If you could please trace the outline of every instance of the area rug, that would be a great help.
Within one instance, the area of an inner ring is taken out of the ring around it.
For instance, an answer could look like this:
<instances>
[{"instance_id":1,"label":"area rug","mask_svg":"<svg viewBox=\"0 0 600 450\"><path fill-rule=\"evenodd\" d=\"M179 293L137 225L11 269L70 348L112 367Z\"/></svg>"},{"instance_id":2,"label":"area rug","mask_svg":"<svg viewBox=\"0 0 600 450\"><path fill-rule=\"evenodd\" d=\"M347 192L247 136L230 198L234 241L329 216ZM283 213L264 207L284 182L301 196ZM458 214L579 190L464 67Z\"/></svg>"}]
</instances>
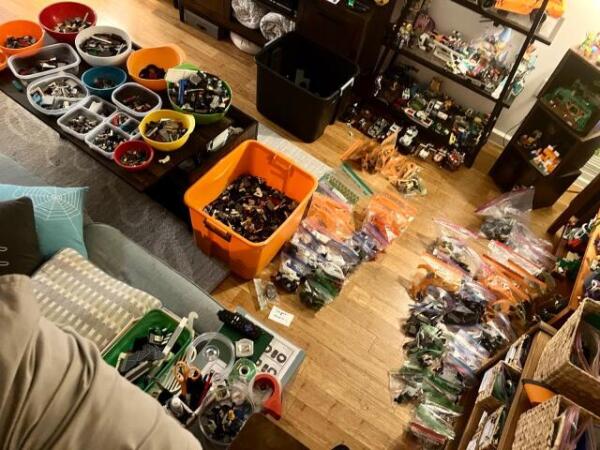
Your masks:
<instances>
[{"instance_id":1,"label":"area rug","mask_svg":"<svg viewBox=\"0 0 600 450\"><path fill-rule=\"evenodd\" d=\"M144 194L137 191L68 141L60 139L59 135L4 94L0 92L0 152L16 161L30 172L52 185L65 186L86 186L90 187L86 202L86 211L93 221L106 223L120 230L131 239L209 292L215 289L229 274L229 268L222 262L204 255L194 244L191 233L183 221ZM319 177L329 168L265 126L259 126L259 140L286 154L304 168Z\"/></svg>"}]
</instances>

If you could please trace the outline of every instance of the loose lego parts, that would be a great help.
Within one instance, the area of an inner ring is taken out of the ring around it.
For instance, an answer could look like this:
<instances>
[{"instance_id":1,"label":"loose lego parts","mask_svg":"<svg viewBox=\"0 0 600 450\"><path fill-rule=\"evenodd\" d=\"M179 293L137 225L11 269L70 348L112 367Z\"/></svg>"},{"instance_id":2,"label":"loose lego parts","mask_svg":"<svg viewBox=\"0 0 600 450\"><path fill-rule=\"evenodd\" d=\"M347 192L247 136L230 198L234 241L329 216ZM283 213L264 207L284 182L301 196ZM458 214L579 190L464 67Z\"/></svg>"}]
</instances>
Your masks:
<instances>
[{"instance_id":1,"label":"loose lego parts","mask_svg":"<svg viewBox=\"0 0 600 450\"><path fill-rule=\"evenodd\" d=\"M240 333L244 336L254 341L258 339L263 333L262 329L239 313L234 313L227 310L222 310L218 312L218 317L221 322Z\"/></svg>"},{"instance_id":2,"label":"loose lego parts","mask_svg":"<svg viewBox=\"0 0 600 450\"><path fill-rule=\"evenodd\" d=\"M144 163L148 160L149 156L146 149L141 147L139 148L131 148L121 154L119 158L119 162L123 165L129 167L135 167L140 165Z\"/></svg>"},{"instance_id":3,"label":"loose lego parts","mask_svg":"<svg viewBox=\"0 0 600 450\"><path fill-rule=\"evenodd\" d=\"M184 125L182 121L167 118L163 118L158 121L151 121L147 123L145 131L145 137L158 142L173 142L183 137L188 130Z\"/></svg>"},{"instance_id":4,"label":"loose lego parts","mask_svg":"<svg viewBox=\"0 0 600 450\"><path fill-rule=\"evenodd\" d=\"M54 31L62 33L72 33L80 31L91 26L93 24L88 19L89 12L88 14L87 11L83 17L77 16L66 18L62 21L56 23L54 27Z\"/></svg>"},{"instance_id":5,"label":"loose lego parts","mask_svg":"<svg viewBox=\"0 0 600 450\"><path fill-rule=\"evenodd\" d=\"M18 74L24 76L30 75L50 70L60 68L70 64L70 62L66 60L62 60L56 57L51 58L42 60L35 61L35 63L29 66L19 69Z\"/></svg>"},{"instance_id":6,"label":"loose lego parts","mask_svg":"<svg viewBox=\"0 0 600 450\"><path fill-rule=\"evenodd\" d=\"M81 85L74 80L69 78L61 78L40 86L30 92L31 98L36 104L45 109L54 110L67 108L85 97L85 92Z\"/></svg>"},{"instance_id":7,"label":"loose lego parts","mask_svg":"<svg viewBox=\"0 0 600 450\"><path fill-rule=\"evenodd\" d=\"M125 136L111 128L106 127L95 135L92 141L92 143L103 151L108 153L112 153L116 148L119 144L127 140Z\"/></svg>"},{"instance_id":8,"label":"loose lego parts","mask_svg":"<svg viewBox=\"0 0 600 450\"><path fill-rule=\"evenodd\" d=\"M262 178L250 175L243 175L235 180L212 202L203 209L207 213L232 229L246 239L252 242L261 242L269 238L290 215L297 208L297 202L286 196L281 192L267 185Z\"/></svg>"},{"instance_id":9,"label":"loose lego parts","mask_svg":"<svg viewBox=\"0 0 600 450\"><path fill-rule=\"evenodd\" d=\"M246 390L233 385L233 387L226 387L217 389L214 393L209 394L200 414L199 420L201 429L207 438L214 442L221 444L230 444L237 435L250 416L254 413L253 403L249 400Z\"/></svg>"},{"instance_id":10,"label":"loose lego parts","mask_svg":"<svg viewBox=\"0 0 600 450\"><path fill-rule=\"evenodd\" d=\"M28 47L36 43L37 39L33 36L29 35L24 35L22 36L7 36L4 43L5 47L13 49L19 49Z\"/></svg>"},{"instance_id":11,"label":"loose lego parts","mask_svg":"<svg viewBox=\"0 0 600 450\"><path fill-rule=\"evenodd\" d=\"M103 77L99 76L99 77L94 78L91 83L92 87L93 87L97 89L109 89L114 87L117 85L116 81L112 79L107 77Z\"/></svg>"},{"instance_id":12,"label":"loose lego parts","mask_svg":"<svg viewBox=\"0 0 600 450\"><path fill-rule=\"evenodd\" d=\"M140 70L139 77L145 79L156 80L165 78L166 73L164 69L153 64L150 64Z\"/></svg>"},{"instance_id":13,"label":"loose lego parts","mask_svg":"<svg viewBox=\"0 0 600 450\"><path fill-rule=\"evenodd\" d=\"M80 46L82 51L90 55L100 57L112 57L124 52L127 48L127 42L119 35L112 33L99 33L93 35L82 42Z\"/></svg>"},{"instance_id":14,"label":"loose lego parts","mask_svg":"<svg viewBox=\"0 0 600 450\"><path fill-rule=\"evenodd\" d=\"M132 110L136 112L142 113L150 111L156 104L156 100L153 99L154 103L149 102L147 98L143 96L134 94L123 98L118 99L123 105Z\"/></svg>"},{"instance_id":15,"label":"loose lego parts","mask_svg":"<svg viewBox=\"0 0 600 450\"><path fill-rule=\"evenodd\" d=\"M185 111L201 114L205 114L222 113L228 108L231 101L231 93L225 82L216 76L200 70L174 69L169 69L167 73L166 80L170 82L168 94L172 102Z\"/></svg>"},{"instance_id":16,"label":"loose lego parts","mask_svg":"<svg viewBox=\"0 0 600 450\"><path fill-rule=\"evenodd\" d=\"M70 118L65 124L74 131L80 134L86 134L100 124L101 121L94 117L90 117L85 115L86 114L79 113Z\"/></svg>"}]
</instances>

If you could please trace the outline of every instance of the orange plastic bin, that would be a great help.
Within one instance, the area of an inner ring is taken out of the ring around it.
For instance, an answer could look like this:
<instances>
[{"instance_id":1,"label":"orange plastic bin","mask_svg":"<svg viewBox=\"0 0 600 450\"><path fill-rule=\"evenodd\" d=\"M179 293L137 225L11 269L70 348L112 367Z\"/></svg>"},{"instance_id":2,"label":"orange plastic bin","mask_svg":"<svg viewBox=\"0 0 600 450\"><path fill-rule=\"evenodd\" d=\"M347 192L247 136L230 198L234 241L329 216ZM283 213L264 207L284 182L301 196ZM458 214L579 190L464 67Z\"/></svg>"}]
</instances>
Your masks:
<instances>
[{"instance_id":1,"label":"orange plastic bin","mask_svg":"<svg viewBox=\"0 0 600 450\"><path fill-rule=\"evenodd\" d=\"M277 152L254 140L247 140L228 154L186 191L184 200L189 209L196 243L204 253L221 258L227 262L234 273L246 279L252 279L268 265L284 244L297 230L312 194L317 186L317 179ZM214 200L238 177L246 174L262 177L268 185L282 192L289 197L298 202L298 207L287 219L267 240L257 243L249 241L221 222L204 212L204 207Z\"/></svg>"}]
</instances>

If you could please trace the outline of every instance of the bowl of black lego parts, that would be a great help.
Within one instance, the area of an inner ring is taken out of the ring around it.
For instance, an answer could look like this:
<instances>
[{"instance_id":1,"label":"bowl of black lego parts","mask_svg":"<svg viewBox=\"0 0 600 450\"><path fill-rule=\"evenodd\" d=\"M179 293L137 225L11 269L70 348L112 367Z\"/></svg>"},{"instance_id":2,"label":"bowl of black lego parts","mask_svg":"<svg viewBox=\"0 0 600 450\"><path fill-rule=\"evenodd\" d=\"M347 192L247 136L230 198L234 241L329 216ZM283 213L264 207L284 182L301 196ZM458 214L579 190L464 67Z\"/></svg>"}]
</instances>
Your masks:
<instances>
[{"instance_id":1,"label":"bowl of black lego parts","mask_svg":"<svg viewBox=\"0 0 600 450\"><path fill-rule=\"evenodd\" d=\"M11 71L16 78L24 82L31 82L32 80L60 72L67 72L76 74L82 60L72 46L64 43L60 43L43 47L42 49L33 55L14 55L8 58L8 65Z\"/></svg>"},{"instance_id":2,"label":"bowl of black lego parts","mask_svg":"<svg viewBox=\"0 0 600 450\"><path fill-rule=\"evenodd\" d=\"M220 121L226 114L232 103L233 94L229 84L217 76L203 71L193 64L184 63L175 67L173 72L179 80L167 82L167 89L168 97L172 107L177 111L194 115L197 124L206 125ZM167 72L167 79L171 78Z\"/></svg>"},{"instance_id":3,"label":"bowl of black lego parts","mask_svg":"<svg viewBox=\"0 0 600 450\"><path fill-rule=\"evenodd\" d=\"M85 140L85 136L101 125L104 119L99 115L82 106L75 107L57 120L57 125L67 133L81 140Z\"/></svg>"},{"instance_id":4,"label":"bowl of black lego parts","mask_svg":"<svg viewBox=\"0 0 600 450\"><path fill-rule=\"evenodd\" d=\"M255 411L255 406L249 395L248 387L242 383L231 386L227 386L219 387L209 393L202 404L198 420L198 425L204 437L213 444L221 448L226 448L231 444L249 418Z\"/></svg>"},{"instance_id":5,"label":"bowl of black lego parts","mask_svg":"<svg viewBox=\"0 0 600 450\"><path fill-rule=\"evenodd\" d=\"M141 119L152 111L160 109L162 105L162 101L159 95L147 88L137 83L131 82L127 82L114 90L111 96L112 101L117 107L134 117Z\"/></svg>"},{"instance_id":6,"label":"bowl of black lego parts","mask_svg":"<svg viewBox=\"0 0 600 450\"><path fill-rule=\"evenodd\" d=\"M154 149L143 141L135 140L131 140L120 143L114 151L113 159L116 164L125 170L131 172L136 172L146 170L152 162L154 157Z\"/></svg>"},{"instance_id":7,"label":"bowl of black lego parts","mask_svg":"<svg viewBox=\"0 0 600 450\"><path fill-rule=\"evenodd\" d=\"M116 89L127 81L127 73L123 70L117 67L105 66L107 67L93 67L87 70L81 75L81 79L88 89L91 94L96 95L110 101L112 94Z\"/></svg>"},{"instance_id":8,"label":"bowl of black lego parts","mask_svg":"<svg viewBox=\"0 0 600 450\"><path fill-rule=\"evenodd\" d=\"M74 108L84 102L89 94L84 84L76 77L70 74L61 73L41 78L31 83L27 88L27 97L30 104L38 111L47 115L59 116Z\"/></svg>"},{"instance_id":9,"label":"bowl of black lego parts","mask_svg":"<svg viewBox=\"0 0 600 450\"><path fill-rule=\"evenodd\" d=\"M76 2L67 1L54 3L47 6L39 13L38 19L43 29L58 42L73 44L79 32L84 29L95 25L97 18L95 11L90 7L84 4Z\"/></svg>"},{"instance_id":10,"label":"bowl of black lego parts","mask_svg":"<svg viewBox=\"0 0 600 450\"><path fill-rule=\"evenodd\" d=\"M174 151L180 148L187 142L195 127L195 120L192 115L170 110L157 110L151 112L144 117L139 126L140 133L145 142L158 150L165 151Z\"/></svg>"},{"instance_id":11,"label":"bowl of black lego parts","mask_svg":"<svg viewBox=\"0 0 600 450\"><path fill-rule=\"evenodd\" d=\"M121 66L125 63L132 49L132 41L128 34L123 30L119 28L110 26L94 26L85 29L78 34L75 40L75 47L85 62L92 66Z\"/></svg>"},{"instance_id":12,"label":"bowl of black lego parts","mask_svg":"<svg viewBox=\"0 0 600 450\"><path fill-rule=\"evenodd\" d=\"M102 125L86 135L85 140L86 144L91 148L104 156L108 159L113 159L114 152L120 143L128 141L129 137L126 133L113 126L105 122Z\"/></svg>"}]
</instances>

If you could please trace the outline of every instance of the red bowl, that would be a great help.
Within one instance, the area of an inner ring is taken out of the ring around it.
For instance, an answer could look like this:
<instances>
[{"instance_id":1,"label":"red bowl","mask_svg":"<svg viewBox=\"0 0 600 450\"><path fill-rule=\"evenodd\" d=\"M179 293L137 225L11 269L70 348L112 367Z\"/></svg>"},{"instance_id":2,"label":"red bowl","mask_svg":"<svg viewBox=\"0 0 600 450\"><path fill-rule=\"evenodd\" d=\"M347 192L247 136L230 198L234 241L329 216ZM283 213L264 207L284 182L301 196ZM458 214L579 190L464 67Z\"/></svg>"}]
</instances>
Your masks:
<instances>
[{"instance_id":1,"label":"red bowl","mask_svg":"<svg viewBox=\"0 0 600 450\"><path fill-rule=\"evenodd\" d=\"M142 171L148 168L153 160L154 156L154 150L150 145L143 141L137 140L127 141L123 142L117 146L113 154L113 159L116 164L126 170L132 172ZM134 166L130 166L123 164L120 160L121 156L127 151L134 149L143 149L146 153L146 160L141 164Z\"/></svg>"},{"instance_id":2,"label":"red bowl","mask_svg":"<svg viewBox=\"0 0 600 450\"><path fill-rule=\"evenodd\" d=\"M77 17L84 17L87 12L87 20L92 24L89 26L95 26L97 18L95 11L87 5L75 2L58 2L49 5L42 10L39 15L39 22L45 31L57 41L67 43L73 44L78 32L61 33L53 30L56 24L70 18Z\"/></svg>"}]
</instances>

